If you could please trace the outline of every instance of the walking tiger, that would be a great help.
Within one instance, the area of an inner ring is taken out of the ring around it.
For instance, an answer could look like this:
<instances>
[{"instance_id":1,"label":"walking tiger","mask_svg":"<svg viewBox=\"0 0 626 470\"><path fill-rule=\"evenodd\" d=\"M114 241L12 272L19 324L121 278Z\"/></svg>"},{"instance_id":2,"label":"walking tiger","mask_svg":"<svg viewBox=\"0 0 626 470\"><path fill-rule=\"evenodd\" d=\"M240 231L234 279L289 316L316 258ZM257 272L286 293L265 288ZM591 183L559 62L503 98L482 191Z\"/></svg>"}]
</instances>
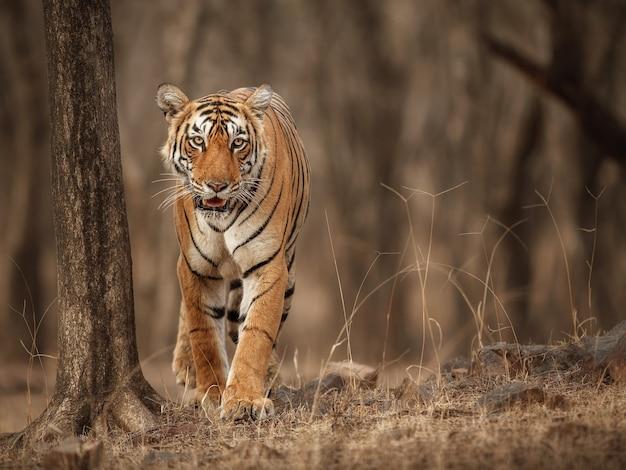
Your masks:
<instances>
[{"instance_id":1,"label":"walking tiger","mask_svg":"<svg viewBox=\"0 0 626 470\"><path fill-rule=\"evenodd\" d=\"M288 316L295 287L295 265L296 241L308 212L310 196L310 171L304 148L286 103L268 85L212 94L192 101L175 85L163 84L158 87L156 100L169 125L167 140L162 149L163 160L178 182L169 199L174 207L176 231L180 248L177 271L182 297L177 341L173 361L173 370L179 383L194 387L194 400L206 406L220 404L223 419L261 419L274 413L273 405L265 392L265 381L279 328ZM230 369L226 352L226 319L229 335L237 345Z\"/></svg>"}]
</instances>

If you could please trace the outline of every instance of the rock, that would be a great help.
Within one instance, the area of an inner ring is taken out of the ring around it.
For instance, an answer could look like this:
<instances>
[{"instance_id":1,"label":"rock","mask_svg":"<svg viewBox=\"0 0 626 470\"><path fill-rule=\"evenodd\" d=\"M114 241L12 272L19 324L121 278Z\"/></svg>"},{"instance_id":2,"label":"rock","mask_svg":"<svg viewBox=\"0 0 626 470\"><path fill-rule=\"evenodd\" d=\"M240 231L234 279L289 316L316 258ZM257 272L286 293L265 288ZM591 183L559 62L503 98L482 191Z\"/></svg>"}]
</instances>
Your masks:
<instances>
[{"instance_id":1,"label":"rock","mask_svg":"<svg viewBox=\"0 0 626 470\"><path fill-rule=\"evenodd\" d=\"M477 405L489 412L492 412L510 408L517 405L524 406L533 403L544 403L546 400L546 394L541 386L534 384L528 384L516 381L498 387L485 394L477 401Z\"/></svg>"},{"instance_id":2,"label":"rock","mask_svg":"<svg viewBox=\"0 0 626 470\"><path fill-rule=\"evenodd\" d=\"M620 384L626 384L626 321L622 321L603 336L585 337L581 341L587 353L585 363L586 367L594 370L598 370L604 373L608 373L608 378L614 382Z\"/></svg>"},{"instance_id":3,"label":"rock","mask_svg":"<svg viewBox=\"0 0 626 470\"><path fill-rule=\"evenodd\" d=\"M463 356L459 356L461 357L456 357L445 362L441 367L441 373L454 373L455 370L469 370L472 364L471 360Z\"/></svg>"},{"instance_id":4,"label":"rock","mask_svg":"<svg viewBox=\"0 0 626 470\"><path fill-rule=\"evenodd\" d=\"M622 336L616 345L613 351L607 358L607 366L611 377L614 382L620 385L626 385L626 335L622 335Z\"/></svg>"},{"instance_id":5,"label":"rock","mask_svg":"<svg viewBox=\"0 0 626 470\"><path fill-rule=\"evenodd\" d=\"M274 402L275 407L279 412L289 408L297 408L303 406L310 408L314 403L316 396L321 397L333 391L340 391L349 387L368 389L376 388L378 376L378 370L361 364L347 361L343 362L331 362L327 366L325 375L320 379L314 379L300 389L282 385L272 390L270 397Z\"/></svg>"},{"instance_id":6,"label":"rock","mask_svg":"<svg viewBox=\"0 0 626 470\"><path fill-rule=\"evenodd\" d=\"M56 447L50 450L44 458L44 468L48 469L69 470L80 469L88 470L101 468L103 454L101 442L96 440L82 440L76 437L71 437L64 440Z\"/></svg>"},{"instance_id":7,"label":"rock","mask_svg":"<svg viewBox=\"0 0 626 470\"><path fill-rule=\"evenodd\" d=\"M621 322L605 334L601 336L588 336L581 339L580 344L587 355L587 359L591 361L593 367L602 368L608 366L611 359L622 358L626 358L626 320Z\"/></svg>"},{"instance_id":8,"label":"rock","mask_svg":"<svg viewBox=\"0 0 626 470\"><path fill-rule=\"evenodd\" d=\"M480 349L471 368L472 372L490 376L513 375L520 373L540 374L554 370L563 371L570 370L579 365L595 371L602 371L607 369L614 380L619 381L623 380L626 373L626 321L622 321L603 336L588 336L575 343L556 345L523 345L500 342Z\"/></svg>"},{"instance_id":9,"label":"rock","mask_svg":"<svg viewBox=\"0 0 626 470\"><path fill-rule=\"evenodd\" d=\"M507 375L516 374L520 372L541 373L553 370L567 370L585 358L584 352L578 345L572 344L552 346L548 345L525 345L501 343L497 343L483 348L478 353L477 362L473 365L472 370L477 370L487 375Z\"/></svg>"},{"instance_id":10,"label":"rock","mask_svg":"<svg viewBox=\"0 0 626 470\"><path fill-rule=\"evenodd\" d=\"M326 372L326 376L334 374L341 377L346 383L350 383L359 388L372 389L376 387L378 376L378 370L366 365L348 361L344 361L340 362L330 362L327 367Z\"/></svg>"},{"instance_id":11,"label":"rock","mask_svg":"<svg viewBox=\"0 0 626 470\"><path fill-rule=\"evenodd\" d=\"M458 379L466 377L468 375L471 368L472 364L471 360L465 357L457 357L448 361L442 365L441 370L442 375L446 376L452 379Z\"/></svg>"},{"instance_id":12,"label":"rock","mask_svg":"<svg viewBox=\"0 0 626 470\"><path fill-rule=\"evenodd\" d=\"M510 369L507 360L507 349L508 345L505 343L496 343L495 345L482 348L478 351L477 358L472 365L471 368L472 373L479 373L485 376L495 376L506 375Z\"/></svg>"},{"instance_id":13,"label":"rock","mask_svg":"<svg viewBox=\"0 0 626 470\"><path fill-rule=\"evenodd\" d=\"M327 374L321 379L316 379L309 382L303 387L298 389L284 385L282 385L272 390L270 397L274 402L276 410L280 412L290 408L295 409L303 406L309 408L313 405L316 393L321 396L333 391L339 391L345 388L346 382L342 376L335 374Z\"/></svg>"}]
</instances>

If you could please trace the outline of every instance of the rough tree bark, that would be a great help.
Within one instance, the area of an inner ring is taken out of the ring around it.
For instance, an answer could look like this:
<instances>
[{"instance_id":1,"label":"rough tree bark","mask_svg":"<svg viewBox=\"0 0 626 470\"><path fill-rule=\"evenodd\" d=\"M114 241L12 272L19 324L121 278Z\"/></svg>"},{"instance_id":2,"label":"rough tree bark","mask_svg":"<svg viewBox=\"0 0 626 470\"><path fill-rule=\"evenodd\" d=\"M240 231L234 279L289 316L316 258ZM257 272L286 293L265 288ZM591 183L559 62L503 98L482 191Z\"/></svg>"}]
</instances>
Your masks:
<instances>
[{"instance_id":1,"label":"rough tree bark","mask_svg":"<svg viewBox=\"0 0 626 470\"><path fill-rule=\"evenodd\" d=\"M108 0L43 0L47 49L52 130L52 193L57 251L59 310L59 358L55 393L47 410L17 437L22 444L55 437L54 434L80 434L89 431L104 432L113 425L132 431L154 426L156 416L149 410L161 400L144 379L138 360L135 333L130 248L123 188L114 76L112 30Z\"/></svg>"}]
</instances>

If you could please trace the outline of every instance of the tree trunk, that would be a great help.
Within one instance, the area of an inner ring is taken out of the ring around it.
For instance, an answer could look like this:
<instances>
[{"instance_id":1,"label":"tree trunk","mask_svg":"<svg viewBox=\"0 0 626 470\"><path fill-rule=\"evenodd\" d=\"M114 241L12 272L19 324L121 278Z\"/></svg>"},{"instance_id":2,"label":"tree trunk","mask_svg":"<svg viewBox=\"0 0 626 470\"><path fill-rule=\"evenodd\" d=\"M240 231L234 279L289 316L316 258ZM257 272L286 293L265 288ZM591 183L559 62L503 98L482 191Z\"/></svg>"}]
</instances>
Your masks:
<instances>
[{"instance_id":1,"label":"tree trunk","mask_svg":"<svg viewBox=\"0 0 626 470\"><path fill-rule=\"evenodd\" d=\"M110 8L107 0L44 0L44 16L47 48L52 129L52 193L56 239L59 306L59 355L56 388L51 404L41 417L22 433L22 442L50 437L49 432L80 434L92 428L98 433L106 430L109 424L115 424L127 430L138 430L154 425L155 417L146 407L156 395L144 379L138 360L135 333L130 248L123 187L116 105Z\"/></svg>"}]
</instances>

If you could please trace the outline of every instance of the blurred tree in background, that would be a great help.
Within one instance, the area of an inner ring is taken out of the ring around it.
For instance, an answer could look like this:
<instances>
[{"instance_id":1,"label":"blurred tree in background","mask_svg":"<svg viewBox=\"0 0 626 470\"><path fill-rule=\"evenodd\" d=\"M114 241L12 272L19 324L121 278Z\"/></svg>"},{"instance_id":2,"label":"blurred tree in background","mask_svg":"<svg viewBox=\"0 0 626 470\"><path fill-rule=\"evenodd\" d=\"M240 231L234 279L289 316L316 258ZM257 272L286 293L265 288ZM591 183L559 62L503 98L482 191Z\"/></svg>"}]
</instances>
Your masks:
<instances>
[{"instance_id":1,"label":"blurred tree in background","mask_svg":"<svg viewBox=\"0 0 626 470\"><path fill-rule=\"evenodd\" d=\"M330 228L347 314L367 296L351 325L351 349L356 360L375 363L381 361L389 311L387 361L402 355L402 364L417 363L425 339L427 359L433 367L432 345L442 337L441 358L467 352L477 339L487 342L516 335L520 341L558 339L572 333L573 314L591 332L624 318L626 295L626 186L624 177L626 105L626 3L616 0L459 1L455 0L395 1L188 0L183 7L164 0L127 2L112 2L120 131L132 246L140 355L168 359L176 334L178 287L175 275L176 245L171 214L158 211L161 165L158 149L167 132L153 101L158 82L177 82L190 96L267 82L289 102L311 159L314 181L313 203L298 255L299 286L292 315L281 336L280 347L298 348L301 366L314 370L327 354L345 320L329 237ZM30 0L2 2L0 84L3 193L0 290L2 347L15 355L24 354L18 339L30 343L21 318L8 306L41 315L55 295L54 268L50 225L45 67L39 2ZM39 340L49 353L54 349L52 307ZM429 273L421 278L413 268L417 260ZM434 194L465 184L435 198L411 188ZM404 274L368 293L406 267ZM381 182L409 200L407 211L403 201ZM424 306L431 320L423 322Z\"/></svg>"}]
</instances>

